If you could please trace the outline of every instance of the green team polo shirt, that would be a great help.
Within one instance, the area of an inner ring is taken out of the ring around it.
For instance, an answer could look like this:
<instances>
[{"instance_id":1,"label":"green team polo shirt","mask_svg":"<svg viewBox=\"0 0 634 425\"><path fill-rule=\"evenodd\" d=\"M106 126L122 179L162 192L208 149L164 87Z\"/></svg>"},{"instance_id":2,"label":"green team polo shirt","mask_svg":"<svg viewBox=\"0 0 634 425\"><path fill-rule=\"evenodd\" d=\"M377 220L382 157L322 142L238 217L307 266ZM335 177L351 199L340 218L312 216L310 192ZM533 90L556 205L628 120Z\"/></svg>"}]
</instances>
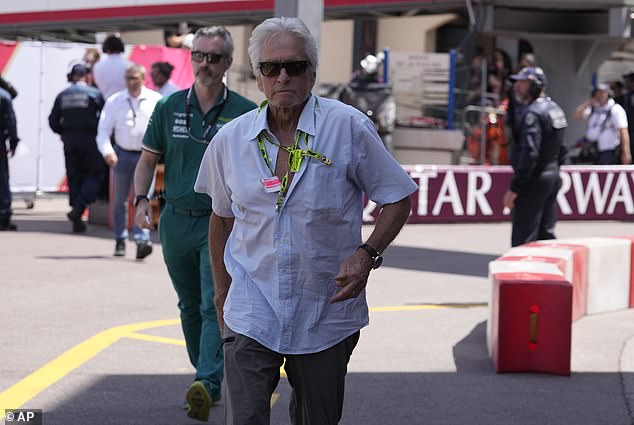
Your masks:
<instances>
[{"instance_id":1,"label":"green team polo shirt","mask_svg":"<svg viewBox=\"0 0 634 425\"><path fill-rule=\"evenodd\" d=\"M164 175L164 197L168 203L182 209L211 209L211 200L208 195L194 192L193 188L202 158L208 144L195 140L188 135L186 115L188 88L162 98L157 104L150 119L141 147L151 152L164 155L165 170ZM221 102L225 95L224 90L220 93L215 106L204 116L192 87L190 99L190 118L189 122L190 134L201 140L207 128L212 124L206 139L210 140L224 124L258 106L255 103L228 89L224 106Z\"/></svg>"}]
</instances>

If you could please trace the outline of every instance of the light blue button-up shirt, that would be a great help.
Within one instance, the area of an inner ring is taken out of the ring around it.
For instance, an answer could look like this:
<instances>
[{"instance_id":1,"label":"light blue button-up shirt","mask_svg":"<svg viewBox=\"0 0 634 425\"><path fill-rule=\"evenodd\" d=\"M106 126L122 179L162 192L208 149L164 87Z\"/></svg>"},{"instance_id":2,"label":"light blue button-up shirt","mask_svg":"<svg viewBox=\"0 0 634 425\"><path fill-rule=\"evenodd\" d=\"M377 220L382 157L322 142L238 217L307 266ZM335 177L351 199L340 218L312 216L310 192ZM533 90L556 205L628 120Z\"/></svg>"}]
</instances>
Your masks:
<instances>
[{"instance_id":1,"label":"light blue button-up shirt","mask_svg":"<svg viewBox=\"0 0 634 425\"><path fill-rule=\"evenodd\" d=\"M271 350L284 354L301 354L319 352L336 344L368 324L368 308L364 293L356 298L336 303L328 302L337 290L335 278L344 259L355 252L362 241L361 229L364 191L378 205L397 202L415 191L417 186L384 147L370 120L357 110L334 100L311 97L302 111L297 129L309 135L309 148L331 160L333 164L328 166L314 158L304 157L299 170L293 178L281 209L275 210L279 192L270 193L265 190L262 179L271 177L271 171L267 166L258 147L258 135L265 130L271 141L278 142L266 123L267 107L249 112L225 125L216 135L205 152L195 186L196 191L208 194L212 199L213 211L219 216L236 218L227 244L224 259L232 281L224 307L224 320L231 330L254 339ZM265 145L274 170L278 147L267 141ZM299 147L305 147L302 136Z\"/></svg>"}]
</instances>

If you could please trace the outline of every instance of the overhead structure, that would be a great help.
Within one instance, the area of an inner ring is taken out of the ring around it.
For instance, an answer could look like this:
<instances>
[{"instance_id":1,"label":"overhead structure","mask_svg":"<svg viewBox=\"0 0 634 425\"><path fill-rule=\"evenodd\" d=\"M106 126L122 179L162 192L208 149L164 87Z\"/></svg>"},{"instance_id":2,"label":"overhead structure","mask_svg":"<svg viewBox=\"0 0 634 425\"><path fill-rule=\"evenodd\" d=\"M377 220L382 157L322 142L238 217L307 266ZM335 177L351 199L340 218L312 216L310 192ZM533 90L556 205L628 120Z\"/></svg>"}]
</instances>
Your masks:
<instances>
[{"instance_id":1,"label":"overhead structure","mask_svg":"<svg viewBox=\"0 0 634 425\"><path fill-rule=\"evenodd\" d=\"M74 0L57 0L42 7L42 1L24 0L17 2L5 2L0 19L0 38L11 39L29 39L83 41L94 41L94 32L136 31L163 28L178 28L183 21L192 26L256 24L276 14L276 0L188 0L180 2L174 0L124 1L99 0L88 2L78 2ZM410 16L419 14L458 11L464 7L464 0L428 0L424 1L404 0L323 0L319 1L303 0L277 0L281 7L286 7L284 3L298 3L299 15L304 17L302 10L310 11L322 3L324 19L346 19L365 16L369 17Z\"/></svg>"},{"instance_id":2,"label":"overhead structure","mask_svg":"<svg viewBox=\"0 0 634 425\"><path fill-rule=\"evenodd\" d=\"M0 39L63 40L67 41L96 42L94 33L183 28L183 24L195 27L215 24L234 25L255 25L264 19L282 13L302 17L319 40L320 32L314 21L345 19L357 20L445 13L452 13L463 17L465 32L468 26L468 0L236 0L110 0L93 0L86 2L71 0L42 1L38 0L20 0L3 4L0 16ZM549 76L549 90L565 110L571 110L587 96L593 73L607 58L627 40L631 39L631 15L634 10L633 0L471 0L475 10L476 24L474 32L516 57L520 40L531 44L540 62ZM582 124L573 123L568 132L573 138L582 133ZM323 15L312 11L316 4L323 4ZM296 7L295 13L287 12L285 7Z\"/></svg>"}]
</instances>

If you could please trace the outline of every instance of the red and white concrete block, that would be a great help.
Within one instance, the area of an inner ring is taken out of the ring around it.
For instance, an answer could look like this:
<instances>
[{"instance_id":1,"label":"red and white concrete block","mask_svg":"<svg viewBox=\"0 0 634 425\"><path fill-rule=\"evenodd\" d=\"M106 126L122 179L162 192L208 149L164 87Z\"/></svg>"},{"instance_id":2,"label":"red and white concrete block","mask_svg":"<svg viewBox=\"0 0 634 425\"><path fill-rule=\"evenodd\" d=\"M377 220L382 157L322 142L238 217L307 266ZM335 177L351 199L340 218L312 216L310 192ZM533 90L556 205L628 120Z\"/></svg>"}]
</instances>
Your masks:
<instances>
[{"instance_id":1,"label":"red and white concrete block","mask_svg":"<svg viewBox=\"0 0 634 425\"><path fill-rule=\"evenodd\" d=\"M491 304L491 318L487 324L487 344L497 372L538 372L570 375L570 357L572 310L572 286L566 279L562 270L563 263L555 261L532 261L505 259L499 259L489 263L489 271L492 282Z\"/></svg>"},{"instance_id":2,"label":"red and white concrete block","mask_svg":"<svg viewBox=\"0 0 634 425\"><path fill-rule=\"evenodd\" d=\"M622 236L618 238L626 239L632 243L630 248L631 252L630 259L630 290L629 307L634 309L634 235L628 236Z\"/></svg>"},{"instance_id":3,"label":"red and white concrete block","mask_svg":"<svg viewBox=\"0 0 634 425\"><path fill-rule=\"evenodd\" d=\"M566 270L565 275L568 280L573 286L572 313L572 321L578 320L586 314L588 279L587 275L588 247L579 244L565 243L561 240L544 240L534 242L509 250L506 255L517 250L521 252L531 253L531 255L542 255L550 257L565 258L566 262Z\"/></svg>"},{"instance_id":4,"label":"red and white concrete block","mask_svg":"<svg viewBox=\"0 0 634 425\"><path fill-rule=\"evenodd\" d=\"M594 238L583 238L563 239L561 242L585 246L588 250L588 256L586 265L588 280L586 314L594 314L630 308L630 291L631 281L630 277L631 263L631 251L632 241L622 238L592 237Z\"/></svg>"},{"instance_id":5,"label":"red and white concrete block","mask_svg":"<svg viewBox=\"0 0 634 425\"><path fill-rule=\"evenodd\" d=\"M570 345L572 321L580 318L586 314L595 314L634 307L634 236L611 238L576 238L533 242L507 251L504 255L489 264L491 287L490 319L487 324L487 344L497 372L538 372L570 375Z\"/></svg>"}]
</instances>

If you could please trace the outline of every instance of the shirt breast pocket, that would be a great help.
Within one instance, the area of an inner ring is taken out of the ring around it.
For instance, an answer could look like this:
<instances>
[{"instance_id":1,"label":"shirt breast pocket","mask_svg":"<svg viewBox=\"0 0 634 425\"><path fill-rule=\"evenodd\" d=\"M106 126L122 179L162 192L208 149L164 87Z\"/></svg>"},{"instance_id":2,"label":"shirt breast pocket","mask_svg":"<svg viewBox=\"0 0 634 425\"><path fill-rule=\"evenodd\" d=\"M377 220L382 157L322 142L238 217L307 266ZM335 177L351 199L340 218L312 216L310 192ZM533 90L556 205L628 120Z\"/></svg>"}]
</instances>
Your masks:
<instances>
[{"instance_id":1,"label":"shirt breast pocket","mask_svg":"<svg viewBox=\"0 0 634 425\"><path fill-rule=\"evenodd\" d=\"M329 166L319 163L309 164L314 167L312 171L312 177L306 190L305 197L305 207L310 211L320 212L322 214L329 212L333 212L340 213L343 206L343 187L345 183L343 177L340 177L338 170L333 166Z\"/></svg>"}]
</instances>

